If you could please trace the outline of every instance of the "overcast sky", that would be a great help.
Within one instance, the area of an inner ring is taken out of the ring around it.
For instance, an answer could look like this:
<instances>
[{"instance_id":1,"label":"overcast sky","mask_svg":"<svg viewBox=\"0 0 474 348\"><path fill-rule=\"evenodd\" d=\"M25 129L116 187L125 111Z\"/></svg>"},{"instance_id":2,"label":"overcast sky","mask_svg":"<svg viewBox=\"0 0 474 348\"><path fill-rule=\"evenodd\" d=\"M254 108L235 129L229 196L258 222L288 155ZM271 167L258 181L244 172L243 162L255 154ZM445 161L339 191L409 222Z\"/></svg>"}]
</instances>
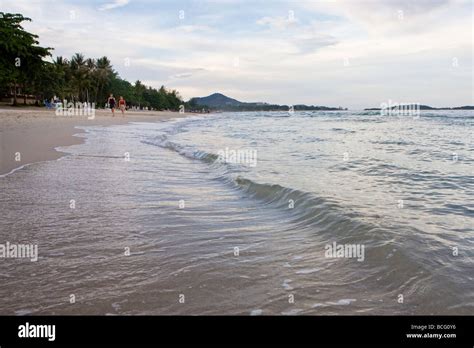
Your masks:
<instances>
[{"instance_id":1,"label":"overcast sky","mask_svg":"<svg viewBox=\"0 0 474 348\"><path fill-rule=\"evenodd\" d=\"M473 1L467 0L270 1L219 0L209 1L143 1L126 0L86 1L0 0L0 11L21 13L33 19L24 27L40 36L40 44L55 48L53 56L69 56L78 51L89 57L108 56L121 76L132 82L138 79L155 87L165 86L177 89L184 99L219 92L243 101L263 101L282 104L311 104L355 108L376 107L385 102L409 102L440 106L473 105Z\"/></svg>"}]
</instances>

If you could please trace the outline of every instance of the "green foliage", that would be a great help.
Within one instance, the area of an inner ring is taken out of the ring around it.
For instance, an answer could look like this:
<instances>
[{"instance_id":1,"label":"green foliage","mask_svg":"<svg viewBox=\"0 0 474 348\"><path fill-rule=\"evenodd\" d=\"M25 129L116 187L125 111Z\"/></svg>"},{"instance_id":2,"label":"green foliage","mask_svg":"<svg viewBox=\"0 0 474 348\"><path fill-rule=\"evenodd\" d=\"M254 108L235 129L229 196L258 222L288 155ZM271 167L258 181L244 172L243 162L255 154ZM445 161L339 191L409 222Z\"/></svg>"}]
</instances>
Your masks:
<instances>
[{"instance_id":1,"label":"green foliage","mask_svg":"<svg viewBox=\"0 0 474 348\"><path fill-rule=\"evenodd\" d=\"M50 99L54 96L71 101L92 102L98 107L104 106L110 93L113 93L116 98L123 96L129 106L144 107L159 110L178 110L183 101L175 90L169 91L163 86L158 90L144 85L138 80L134 85L118 76L114 70L109 59L105 56L97 59L87 58L82 53L76 53L69 59L58 57L51 63L42 59L50 55L51 48L45 48L38 46L37 36L27 32L21 27L21 22L31 20L19 14L12 14L0 12L0 93L7 93L11 86L18 86L22 88L23 93L34 94L39 99Z\"/></svg>"},{"instance_id":2,"label":"green foliage","mask_svg":"<svg viewBox=\"0 0 474 348\"><path fill-rule=\"evenodd\" d=\"M0 12L0 90L4 91L13 86L21 85L25 91L32 90L35 83L41 75L43 68L43 58L49 56L52 49L38 46L37 35L32 34L24 30L20 23L31 20L19 14L13 14ZM16 105L16 88L15 91L15 98L14 102Z\"/></svg>"}]
</instances>

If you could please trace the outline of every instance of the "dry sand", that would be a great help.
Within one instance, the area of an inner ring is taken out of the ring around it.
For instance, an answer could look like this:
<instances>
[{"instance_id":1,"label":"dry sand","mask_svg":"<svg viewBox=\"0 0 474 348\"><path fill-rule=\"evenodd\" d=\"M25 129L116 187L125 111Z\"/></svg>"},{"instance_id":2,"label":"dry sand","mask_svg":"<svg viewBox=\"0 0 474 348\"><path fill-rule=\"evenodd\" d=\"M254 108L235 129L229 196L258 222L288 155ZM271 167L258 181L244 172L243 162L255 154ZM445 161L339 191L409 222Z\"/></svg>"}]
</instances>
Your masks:
<instances>
[{"instance_id":1,"label":"dry sand","mask_svg":"<svg viewBox=\"0 0 474 348\"><path fill-rule=\"evenodd\" d=\"M30 163L56 159L64 155L53 148L60 146L64 146L82 143L85 139L73 135L84 131L74 127L79 126L110 125L124 124L130 122L153 122L167 120L173 118L184 117L190 114L181 114L177 112L158 111L127 111L124 118L117 109L113 118L110 110L96 110L95 118L90 120L87 116L56 116L55 111L43 108L33 107L24 108L2 107L0 111L0 175L8 173L17 168ZM16 160L16 153L20 153L21 161Z\"/></svg>"}]
</instances>

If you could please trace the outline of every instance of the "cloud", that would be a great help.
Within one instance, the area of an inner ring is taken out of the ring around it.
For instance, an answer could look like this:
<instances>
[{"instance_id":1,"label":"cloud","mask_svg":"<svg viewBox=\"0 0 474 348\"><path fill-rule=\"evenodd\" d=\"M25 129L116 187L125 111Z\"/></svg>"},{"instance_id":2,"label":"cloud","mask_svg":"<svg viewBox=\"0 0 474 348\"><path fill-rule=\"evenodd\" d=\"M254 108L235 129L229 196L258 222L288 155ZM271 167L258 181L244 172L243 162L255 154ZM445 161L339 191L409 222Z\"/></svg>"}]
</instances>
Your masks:
<instances>
[{"instance_id":1,"label":"cloud","mask_svg":"<svg viewBox=\"0 0 474 348\"><path fill-rule=\"evenodd\" d=\"M115 0L111 2L102 5L97 9L100 11L110 10L113 9L117 8L122 7L128 4L130 0Z\"/></svg>"},{"instance_id":2,"label":"cloud","mask_svg":"<svg viewBox=\"0 0 474 348\"><path fill-rule=\"evenodd\" d=\"M340 1L320 2L307 1L303 3L306 8L316 11L321 11L335 15L344 17L348 20L355 26L359 26L365 30L369 35L377 35L381 36L386 35L403 34L421 31L430 31L441 22L445 19L446 12L454 9L460 4L466 3L470 0L387 0L367 1L341 0Z\"/></svg>"},{"instance_id":3,"label":"cloud","mask_svg":"<svg viewBox=\"0 0 474 348\"><path fill-rule=\"evenodd\" d=\"M189 72L185 73L179 73L171 76L170 78L184 78L191 77L193 74Z\"/></svg>"},{"instance_id":4,"label":"cloud","mask_svg":"<svg viewBox=\"0 0 474 348\"><path fill-rule=\"evenodd\" d=\"M178 30L188 33L203 31L212 31L212 28L206 25L182 25L177 28L177 30Z\"/></svg>"},{"instance_id":5,"label":"cloud","mask_svg":"<svg viewBox=\"0 0 474 348\"><path fill-rule=\"evenodd\" d=\"M297 20L294 16L294 12L289 12L289 14L287 17L281 16L272 17L266 16L261 18L256 21L257 24L261 26L266 26L272 29L281 30L283 30L295 25L296 25L297 21Z\"/></svg>"},{"instance_id":6,"label":"cloud","mask_svg":"<svg viewBox=\"0 0 474 348\"><path fill-rule=\"evenodd\" d=\"M48 0L18 0L14 2L4 2L4 12L20 12L34 20L25 24L26 29L39 35L41 45L55 47L54 55L70 56L78 51L89 57L108 56L121 76L131 81L143 80L158 88L162 85L179 91L185 99L218 91L241 100L293 104L299 103L344 106L357 108L377 105L389 99L402 101L409 97L424 104L442 105L467 104L472 103L472 3L461 0L434 0L415 2L393 0L336 2L322 1L274 2L267 4L257 2L252 6L242 6L240 2L201 2L207 6L196 6L194 1L177 2L180 6L167 2L147 2L146 10L135 2L129 2L126 20L118 20L105 12L96 11L102 2L58 3L55 7L56 16L50 16ZM109 9L118 4L124 6L127 2L108 2L101 6ZM177 12L181 7L186 10L185 20L179 20ZM297 16L291 23L288 8L292 8ZM404 19L400 21L397 10L403 10ZM131 63L128 67L123 64L125 58L129 58ZM457 59L459 66L453 69L453 58ZM74 20L70 16L70 10L75 10Z\"/></svg>"},{"instance_id":7,"label":"cloud","mask_svg":"<svg viewBox=\"0 0 474 348\"><path fill-rule=\"evenodd\" d=\"M297 50L297 54L306 54L313 53L325 47L336 45L339 41L337 39L329 35L308 35L310 36L305 36L297 38L293 41L295 46Z\"/></svg>"}]
</instances>

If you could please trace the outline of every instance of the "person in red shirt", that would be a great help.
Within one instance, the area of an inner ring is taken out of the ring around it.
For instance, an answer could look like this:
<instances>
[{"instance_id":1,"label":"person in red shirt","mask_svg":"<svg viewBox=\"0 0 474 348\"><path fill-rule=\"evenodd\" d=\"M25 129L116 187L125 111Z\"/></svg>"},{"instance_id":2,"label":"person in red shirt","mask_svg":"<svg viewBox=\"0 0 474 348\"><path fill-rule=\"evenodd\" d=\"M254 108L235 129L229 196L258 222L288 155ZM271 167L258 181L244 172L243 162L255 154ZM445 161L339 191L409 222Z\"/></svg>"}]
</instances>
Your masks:
<instances>
[{"instance_id":1,"label":"person in red shirt","mask_svg":"<svg viewBox=\"0 0 474 348\"><path fill-rule=\"evenodd\" d=\"M124 112L126 108L126 103L122 96L120 96L119 105L119 107L122 113L123 116L124 114Z\"/></svg>"}]
</instances>

